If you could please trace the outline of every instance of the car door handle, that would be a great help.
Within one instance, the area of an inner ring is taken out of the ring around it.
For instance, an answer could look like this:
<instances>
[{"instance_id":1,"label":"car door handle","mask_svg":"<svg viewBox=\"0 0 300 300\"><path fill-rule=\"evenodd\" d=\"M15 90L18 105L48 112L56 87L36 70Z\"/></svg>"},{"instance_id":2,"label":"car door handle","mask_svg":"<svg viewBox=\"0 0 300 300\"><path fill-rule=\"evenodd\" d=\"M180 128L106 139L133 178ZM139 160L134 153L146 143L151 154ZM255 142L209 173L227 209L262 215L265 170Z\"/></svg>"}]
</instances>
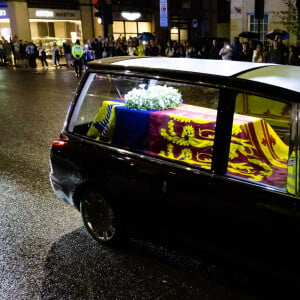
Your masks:
<instances>
[{"instance_id":1,"label":"car door handle","mask_svg":"<svg viewBox=\"0 0 300 300\"><path fill-rule=\"evenodd\" d=\"M167 182L168 181L164 180L162 186L162 193L165 194L167 193Z\"/></svg>"}]
</instances>

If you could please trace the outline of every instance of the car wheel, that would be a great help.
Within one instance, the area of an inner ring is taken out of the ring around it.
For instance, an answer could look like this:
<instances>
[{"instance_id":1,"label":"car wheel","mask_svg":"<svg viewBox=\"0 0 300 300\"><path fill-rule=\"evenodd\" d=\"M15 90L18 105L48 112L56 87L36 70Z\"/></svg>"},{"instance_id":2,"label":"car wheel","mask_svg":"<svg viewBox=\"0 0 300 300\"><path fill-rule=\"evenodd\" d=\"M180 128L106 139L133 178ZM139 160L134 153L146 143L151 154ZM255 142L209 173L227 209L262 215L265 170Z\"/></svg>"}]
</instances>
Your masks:
<instances>
[{"instance_id":1,"label":"car wheel","mask_svg":"<svg viewBox=\"0 0 300 300\"><path fill-rule=\"evenodd\" d=\"M83 199L80 204L80 209L82 217L84 224L88 231L94 239L101 243L112 244L120 241L123 237L121 233L121 227L116 213L113 209L108 200L101 194L96 192L92 192Z\"/></svg>"}]
</instances>

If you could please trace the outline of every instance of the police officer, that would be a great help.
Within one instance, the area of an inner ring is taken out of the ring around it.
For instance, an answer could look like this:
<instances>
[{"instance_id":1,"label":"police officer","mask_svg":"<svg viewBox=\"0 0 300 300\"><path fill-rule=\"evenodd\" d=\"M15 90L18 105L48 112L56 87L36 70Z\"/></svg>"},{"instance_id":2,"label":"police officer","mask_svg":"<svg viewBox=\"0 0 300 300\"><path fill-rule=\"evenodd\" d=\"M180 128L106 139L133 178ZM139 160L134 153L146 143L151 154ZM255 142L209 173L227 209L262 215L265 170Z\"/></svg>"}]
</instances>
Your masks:
<instances>
[{"instance_id":1,"label":"police officer","mask_svg":"<svg viewBox=\"0 0 300 300\"><path fill-rule=\"evenodd\" d=\"M78 40L76 40L76 42L72 47L72 55L74 59L74 65L76 76L76 77L80 77L82 75L83 65L83 58L84 50L82 46L80 45L80 41Z\"/></svg>"}]
</instances>

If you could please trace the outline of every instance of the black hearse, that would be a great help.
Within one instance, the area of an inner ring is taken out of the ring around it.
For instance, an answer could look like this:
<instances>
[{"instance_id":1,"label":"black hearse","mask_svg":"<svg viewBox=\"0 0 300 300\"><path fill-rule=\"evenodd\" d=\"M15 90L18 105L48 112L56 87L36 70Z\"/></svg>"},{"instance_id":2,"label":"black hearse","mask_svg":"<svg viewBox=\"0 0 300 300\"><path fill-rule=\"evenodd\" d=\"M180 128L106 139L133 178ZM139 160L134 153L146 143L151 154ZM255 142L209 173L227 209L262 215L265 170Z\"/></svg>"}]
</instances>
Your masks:
<instances>
[{"instance_id":1,"label":"black hearse","mask_svg":"<svg viewBox=\"0 0 300 300\"><path fill-rule=\"evenodd\" d=\"M190 241L209 246L208 251L218 250L231 257L246 257L248 262L262 262L275 271L283 270L292 274L299 274L299 241L300 234L299 203L299 142L300 68L295 66L215 60L156 57L113 57L91 62L71 103L59 138L52 143L50 156L52 188L57 196L80 211L87 230L97 241L109 244L122 240L137 229L141 232L158 236L165 234L185 243Z\"/></svg>"}]
</instances>

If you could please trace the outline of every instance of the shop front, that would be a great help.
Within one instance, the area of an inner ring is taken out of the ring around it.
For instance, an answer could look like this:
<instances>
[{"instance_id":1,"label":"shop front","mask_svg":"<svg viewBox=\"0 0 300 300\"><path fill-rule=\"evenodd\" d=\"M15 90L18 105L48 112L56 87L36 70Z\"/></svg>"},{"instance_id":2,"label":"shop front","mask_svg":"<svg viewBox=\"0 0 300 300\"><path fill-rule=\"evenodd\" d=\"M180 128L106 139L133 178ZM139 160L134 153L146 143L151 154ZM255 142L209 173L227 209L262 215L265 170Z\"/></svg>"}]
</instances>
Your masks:
<instances>
[{"instance_id":1,"label":"shop front","mask_svg":"<svg viewBox=\"0 0 300 300\"><path fill-rule=\"evenodd\" d=\"M123 11L120 13L114 12L113 29L113 35L115 39L119 38L120 36L124 36L127 40L131 37L137 37L138 34L144 32L153 32L152 18L152 14L143 13L137 12L139 11L133 12Z\"/></svg>"},{"instance_id":2,"label":"shop front","mask_svg":"<svg viewBox=\"0 0 300 300\"><path fill-rule=\"evenodd\" d=\"M41 41L47 50L47 54L50 54L50 49L55 42L58 46L63 47L63 45L67 40L73 43L78 39L82 42L83 39L82 32L81 15L79 10L50 9L38 8L28 8L29 17L30 29L33 42L38 45Z\"/></svg>"},{"instance_id":3,"label":"shop front","mask_svg":"<svg viewBox=\"0 0 300 300\"><path fill-rule=\"evenodd\" d=\"M11 36L11 29L9 16L8 11L9 10L5 7L0 7L0 36L2 39L9 40Z\"/></svg>"}]
</instances>

